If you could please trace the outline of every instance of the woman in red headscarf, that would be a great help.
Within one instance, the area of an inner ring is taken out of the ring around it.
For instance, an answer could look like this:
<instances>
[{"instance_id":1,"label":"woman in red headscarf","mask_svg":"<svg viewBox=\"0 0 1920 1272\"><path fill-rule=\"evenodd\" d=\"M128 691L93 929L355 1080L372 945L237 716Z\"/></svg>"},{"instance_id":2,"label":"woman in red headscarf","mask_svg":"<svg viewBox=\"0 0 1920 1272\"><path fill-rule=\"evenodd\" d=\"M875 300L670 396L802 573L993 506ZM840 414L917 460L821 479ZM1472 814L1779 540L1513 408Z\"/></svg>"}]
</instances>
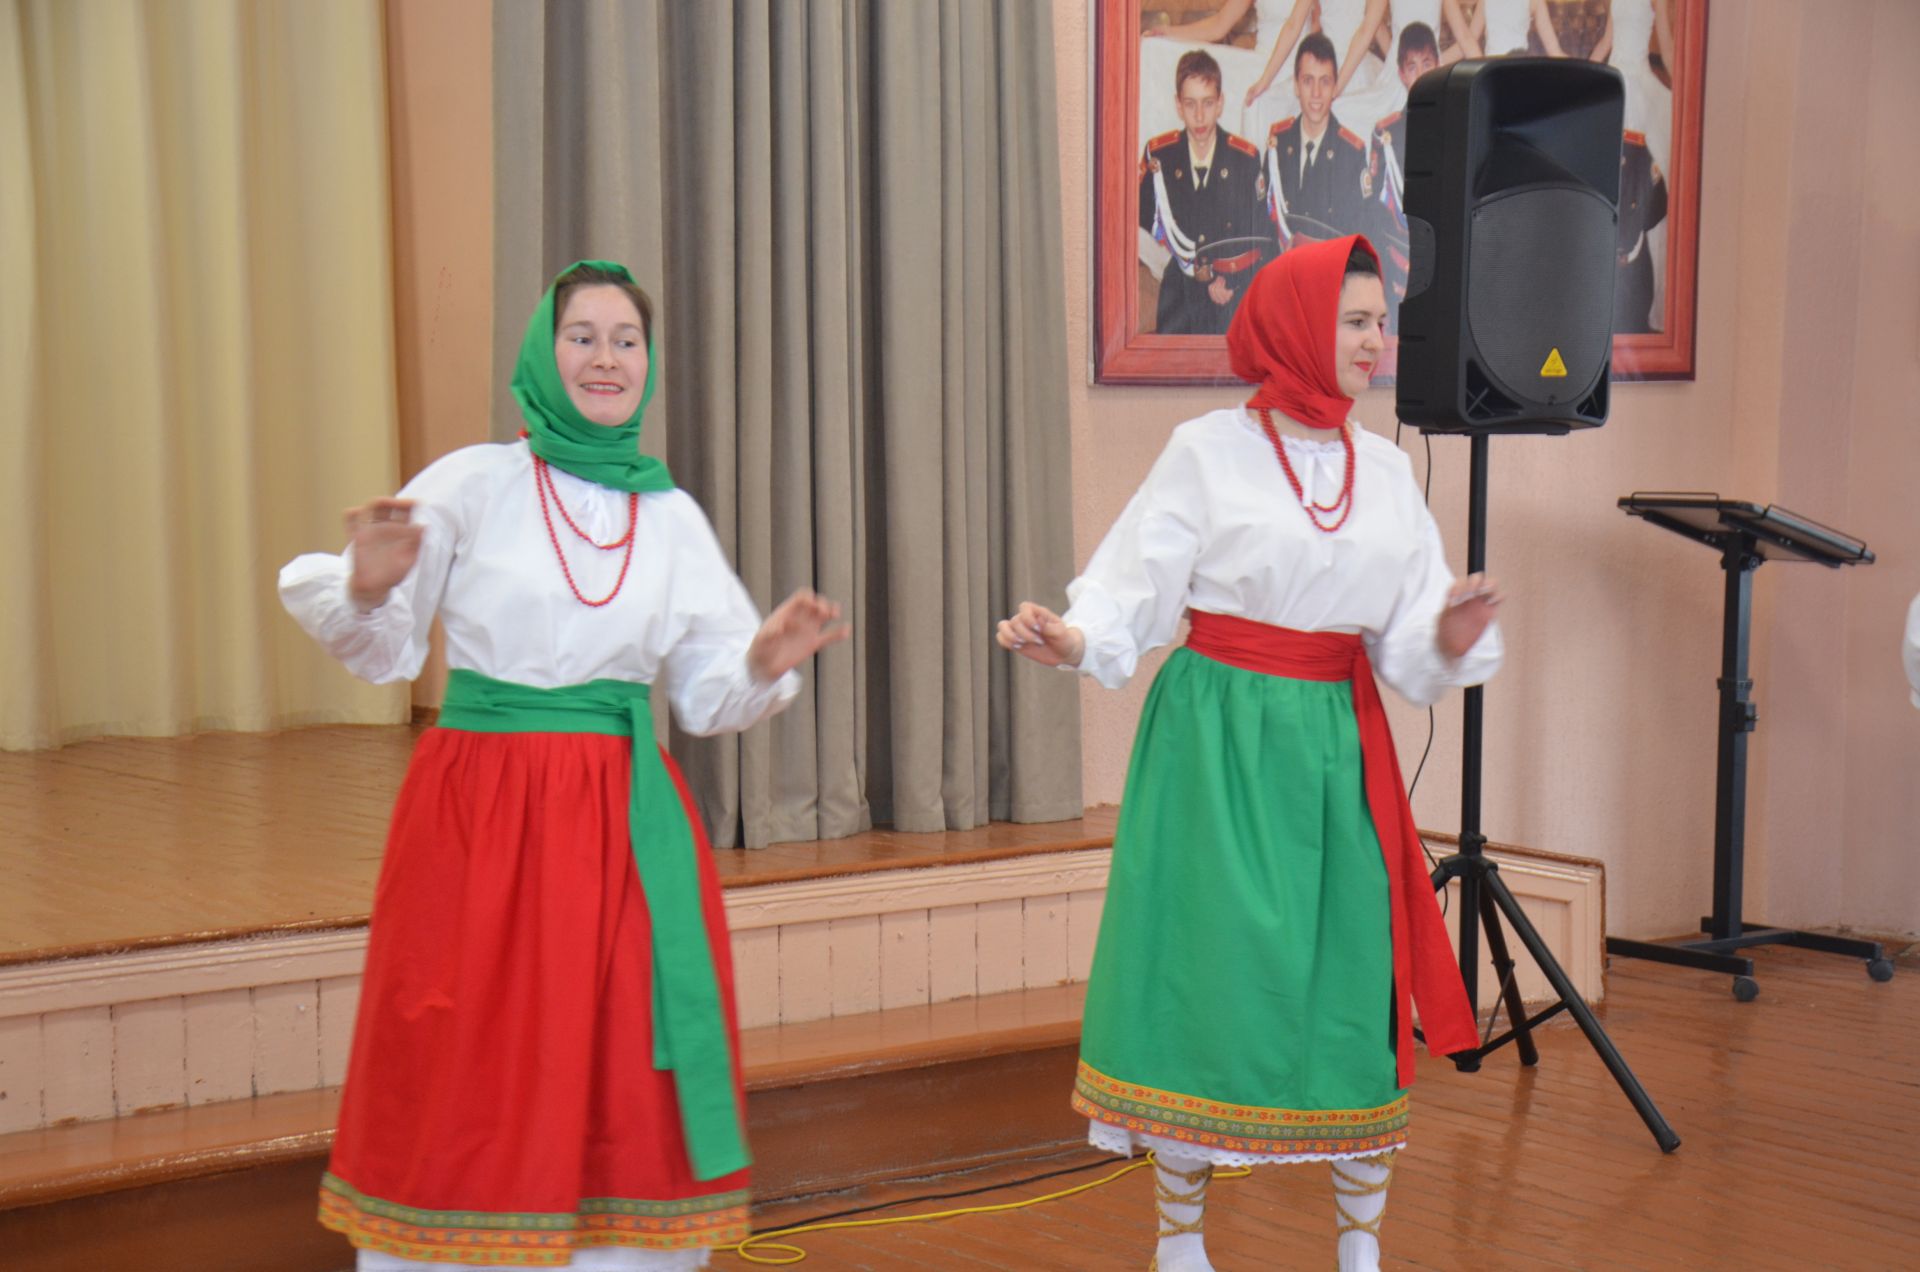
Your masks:
<instances>
[{"instance_id":1,"label":"woman in red headscarf","mask_svg":"<svg viewBox=\"0 0 1920 1272\"><path fill-rule=\"evenodd\" d=\"M1191 633L1156 677L1136 735L1085 1013L1075 1107L1090 1119L1090 1142L1121 1154L1151 1148L1157 1161L1158 1272L1209 1270L1200 1229L1206 1183L1214 1166L1311 1160L1332 1162L1341 1272L1378 1268L1378 1229L1394 1154L1406 1141L1415 1009L1432 1052L1473 1047L1475 1028L1430 885L1373 676L1418 705L1491 675L1501 659L1493 585L1477 577L1454 581L1406 454L1348 418L1383 348L1384 297L1376 255L1363 237L1351 236L1289 250L1255 277L1227 336L1235 373L1260 386L1249 402L1183 423L1078 580L1064 617L1028 601L997 629L1001 646L1120 687L1144 653L1173 639L1184 616Z\"/></svg>"}]
</instances>

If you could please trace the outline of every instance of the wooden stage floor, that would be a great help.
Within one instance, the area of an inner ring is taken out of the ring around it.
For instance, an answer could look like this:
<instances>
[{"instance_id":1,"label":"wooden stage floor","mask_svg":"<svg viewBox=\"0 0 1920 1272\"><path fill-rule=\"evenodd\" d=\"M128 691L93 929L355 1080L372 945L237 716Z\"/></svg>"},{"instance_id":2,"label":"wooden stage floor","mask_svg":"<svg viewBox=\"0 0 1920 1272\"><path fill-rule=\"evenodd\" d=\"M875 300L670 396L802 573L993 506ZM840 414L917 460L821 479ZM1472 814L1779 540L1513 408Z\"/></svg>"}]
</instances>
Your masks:
<instances>
[{"instance_id":1,"label":"wooden stage floor","mask_svg":"<svg viewBox=\"0 0 1920 1272\"><path fill-rule=\"evenodd\" d=\"M1905 954L1891 983L1873 984L1857 962L1794 950L1758 950L1762 996L1750 1005L1733 1002L1724 977L1616 959L1602 1016L1612 1036L1684 1142L1664 1157L1579 1032L1556 1024L1541 1033L1541 1065L1527 1072L1504 1052L1473 1076L1424 1058L1414 1094L1412 1143L1398 1170L1387 1213L1385 1268L1464 1272L1552 1269L1634 1272L1883 1272L1920 1268L1920 1193L1909 1165L1920 1120L1920 956ZM795 1237L814 1265L853 1272L1098 1272L1146 1268L1154 1230L1150 1175L1143 1170L1090 1193L1019 1212ZM1207 1212L1208 1255L1220 1272L1326 1271L1334 1265L1332 1199L1324 1165L1268 1169L1214 1186ZM1105 1175L1119 1163L1084 1152L1059 1159L788 1205L755 1216L760 1229L878 1201L1024 1178L1062 1164L1102 1160L1102 1169L914 1210L987 1204L1039 1195ZM730 1254L715 1259L716 1272L752 1266Z\"/></svg>"},{"instance_id":2,"label":"wooden stage floor","mask_svg":"<svg viewBox=\"0 0 1920 1272\"><path fill-rule=\"evenodd\" d=\"M0 753L0 959L0 964L279 931L354 926L367 920L391 809L419 729L410 726L313 728L274 734L209 734L187 739L105 739L47 751ZM723 882L730 887L916 864L948 864L1109 843L1115 813L1097 809L1081 820L1036 826L997 825L966 832L904 836L879 830L846 840L717 852Z\"/></svg>"}]
</instances>

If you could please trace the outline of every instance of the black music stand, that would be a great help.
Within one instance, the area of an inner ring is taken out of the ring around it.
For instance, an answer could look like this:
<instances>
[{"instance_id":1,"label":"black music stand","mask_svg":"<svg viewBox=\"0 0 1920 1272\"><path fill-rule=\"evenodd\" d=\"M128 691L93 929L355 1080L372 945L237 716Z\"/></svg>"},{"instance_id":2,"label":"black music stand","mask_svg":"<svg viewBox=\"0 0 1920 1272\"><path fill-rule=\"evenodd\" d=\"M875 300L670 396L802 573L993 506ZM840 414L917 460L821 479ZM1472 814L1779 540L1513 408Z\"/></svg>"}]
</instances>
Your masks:
<instances>
[{"instance_id":1,"label":"black music stand","mask_svg":"<svg viewBox=\"0 0 1920 1272\"><path fill-rule=\"evenodd\" d=\"M1619 499L1622 510L1717 550L1726 577L1720 694L1713 899L1713 913L1700 921L1705 938L1666 944L1607 937L1608 953L1731 974L1734 997L1745 1003L1758 995L1753 960L1733 952L1758 945L1783 944L1867 960L1868 975L1881 983L1892 978L1893 966L1880 943L1748 923L1742 919L1747 737L1757 727L1757 708L1749 696L1753 683L1748 674L1749 636L1753 573L1765 560L1812 561L1832 568L1873 562L1874 556L1863 542L1783 509L1709 494L1646 492Z\"/></svg>"}]
</instances>

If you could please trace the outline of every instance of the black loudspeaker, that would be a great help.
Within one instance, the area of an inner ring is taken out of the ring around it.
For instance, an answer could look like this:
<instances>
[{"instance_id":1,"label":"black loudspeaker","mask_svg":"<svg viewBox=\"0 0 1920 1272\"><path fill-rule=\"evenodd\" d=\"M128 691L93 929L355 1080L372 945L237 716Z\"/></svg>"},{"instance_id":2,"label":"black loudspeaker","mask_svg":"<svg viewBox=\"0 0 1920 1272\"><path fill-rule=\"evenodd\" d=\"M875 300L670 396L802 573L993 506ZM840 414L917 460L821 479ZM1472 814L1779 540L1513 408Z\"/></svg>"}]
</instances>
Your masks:
<instances>
[{"instance_id":1,"label":"black loudspeaker","mask_svg":"<svg viewBox=\"0 0 1920 1272\"><path fill-rule=\"evenodd\" d=\"M1623 81L1616 69L1584 61L1538 58L1466 60L1424 75L1409 91L1404 194L1411 246L1407 292L1399 313L1397 404L1399 418L1430 433L1559 433L1602 424L1607 419L1624 102Z\"/></svg>"}]
</instances>

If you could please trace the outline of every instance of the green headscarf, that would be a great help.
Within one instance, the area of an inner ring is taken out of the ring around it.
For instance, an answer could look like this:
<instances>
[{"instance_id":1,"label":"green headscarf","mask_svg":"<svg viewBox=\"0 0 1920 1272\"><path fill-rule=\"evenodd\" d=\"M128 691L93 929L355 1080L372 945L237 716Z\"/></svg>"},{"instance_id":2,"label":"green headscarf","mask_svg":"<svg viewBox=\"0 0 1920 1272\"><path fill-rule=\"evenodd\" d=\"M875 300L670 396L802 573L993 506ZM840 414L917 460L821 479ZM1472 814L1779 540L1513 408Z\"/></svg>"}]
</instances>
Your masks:
<instances>
[{"instance_id":1,"label":"green headscarf","mask_svg":"<svg viewBox=\"0 0 1920 1272\"><path fill-rule=\"evenodd\" d=\"M616 489L643 493L674 490L674 482L663 460L639 452L640 423L653 394L658 361L650 338L648 370L640 404L630 419L618 426L599 425L584 418L573 404L560 377L554 354L556 292L559 280L578 266L596 267L632 281L631 273L622 265L611 261L583 260L568 266L550 285L529 321L510 385L528 426L530 450L553 466L590 481Z\"/></svg>"}]
</instances>

